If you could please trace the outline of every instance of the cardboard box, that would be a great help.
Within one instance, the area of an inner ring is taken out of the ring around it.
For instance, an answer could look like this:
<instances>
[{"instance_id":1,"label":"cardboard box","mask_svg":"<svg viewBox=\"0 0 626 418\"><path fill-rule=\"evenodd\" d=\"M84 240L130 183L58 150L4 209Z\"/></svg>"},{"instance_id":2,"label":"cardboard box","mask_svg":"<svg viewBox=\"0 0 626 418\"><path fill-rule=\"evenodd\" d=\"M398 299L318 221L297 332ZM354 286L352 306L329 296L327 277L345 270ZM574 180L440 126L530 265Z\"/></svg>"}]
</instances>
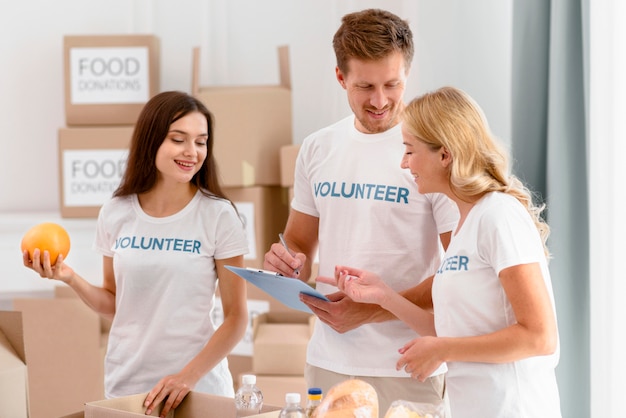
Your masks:
<instances>
[{"instance_id":1,"label":"cardboard box","mask_svg":"<svg viewBox=\"0 0 626 418\"><path fill-rule=\"evenodd\" d=\"M28 401L28 379L23 334L22 313L2 311L0 315L0 417L15 418L28 418L29 414Z\"/></svg>"},{"instance_id":2,"label":"cardboard box","mask_svg":"<svg viewBox=\"0 0 626 418\"><path fill-rule=\"evenodd\" d=\"M240 386L241 384L241 376L244 374L250 374L252 369L252 355L235 355L231 353L227 357L229 365L229 369L233 378L235 392Z\"/></svg>"},{"instance_id":3,"label":"cardboard box","mask_svg":"<svg viewBox=\"0 0 626 418\"><path fill-rule=\"evenodd\" d=\"M100 207L109 200L119 184L124 171L130 143L134 127L130 126L106 127L101 127L65 128L59 129L58 134L60 194L61 216L65 218L97 218Z\"/></svg>"},{"instance_id":4,"label":"cardboard box","mask_svg":"<svg viewBox=\"0 0 626 418\"><path fill-rule=\"evenodd\" d=\"M234 348L230 351L229 355L242 356L251 356L253 351L253 340L252 336L253 332L252 325L254 317L262 313L270 311L269 301L259 300L255 300L247 299L248 320L245 333L243 337ZM215 307L211 314L211 317L216 327L220 327L224 319L221 297L215 297ZM233 377L237 377L237 373L233 373ZM245 371L249 369L249 367L245 367Z\"/></svg>"},{"instance_id":5,"label":"cardboard box","mask_svg":"<svg viewBox=\"0 0 626 418\"><path fill-rule=\"evenodd\" d=\"M106 353L108 340L108 336L112 321L112 320L99 315L100 327L100 352L103 363ZM69 298L79 300L78 294L70 287L66 285L59 285L54 287L54 298ZM102 380L105 378L102 376Z\"/></svg>"},{"instance_id":6,"label":"cardboard box","mask_svg":"<svg viewBox=\"0 0 626 418\"><path fill-rule=\"evenodd\" d=\"M235 407L233 398L218 396L192 391L185 398L178 407L167 415L168 418L186 418L217 417L224 418L235 417ZM131 396L113 399L103 400L86 403L84 407L84 418L117 418L146 416L144 411L143 402L147 394L139 394ZM274 406L265 401L262 409L262 413L281 410L281 406ZM159 416L160 412L160 407L151 414L153 416Z\"/></svg>"},{"instance_id":7,"label":"cardboard box","mask_svg":"<svg viewBox=\"0 0 626 418\"><path fill-rule=\"evenodd\" d=\"M313 328L316 316L299 311L283 312L269 312L256 316L253 322L253 347L252 370L255 375L270 375L303 376L305 367L307 347Z\"/></svg>"},{"instance_id":8,"label":"cardboard box","mask_svg":"<svg viewBox=\"0 0 626 418\"><path fill-rule=\"evenodd\" d=\"M280 148L280 161L281 181L281 185L284 187L292 188L294 184L295 170L297 156L301 146L298 144L296 145L292 144L290 145L286 145Z\"/></svg>"},{"instance_id":9,"label":"cardboard box","mask_svg":"<svg viewBox=\"0 0 626 418\"><path fill-rule=\"evenodd\" d=\"M27 361L30 413L29 418L46 418L63 416L82 409L85 402L104 398L103 366L100 354L100 324L98 316L80 300L44 298L13 299L13 310L21 313L23 322L25 357Z\"/></svg>"},{"instance_id":10,"label":"cardboard box","mask_svg":"<svg viewBox=\"0 0 626 418\"><path fill-rule=\"evenodd\" d=\"M160 90L160 43L158 38L152 35L84 35L84 36L64 36L64 53L65 109L67 125L117 125L134 124L145 103Z\"/></svg>"},{"instance_id":11,"label":"cardboard box","mask_svg":"<svg viewBox=\"0 0 626 418\"><path fill-rule=\"evenodd\" d=\"M285 394L291 392L300 393L301 397L301 405L304 407L307 401L308 389L304 376L290 376L268 375L256 375L257 379L257 385L261 390L263 394L265 403L277 405L285 405Z\"/></svg>"},{"instance_id":12,"label":"cardboard box","mask_svg":"<svg viewBox=\"0 0 626 418\"><path fill-rule=\"evenodd\" d=\"M278 235L285 226L288 214L288 204L286 198L285 189L279 186L256 186L252 187L230 187L224 188L224 192L228 198L234 202L246 224L246 232L248 237L249 253L244 258L246 266L262 268L265 252L270 249L271 244L278 241Z\"/></svg>"},{"instance_id":13,"label":"cardboard box","mask_svg":"<svg viewBox=\"0 0 626 418\"><path fill-rule=\"evenodd\" d=\"M222 86L200 87L199 82L199 49L194 49L193 62L192 94L204 103L215 117L215 133L214 154L217 161L223 186L231 187L260 185L269 186L280 185L280 176L279 151L281 147L292 143L292 101L288 47L279 47L280 85L248 86Z\"/></svg>"}]
</instances>

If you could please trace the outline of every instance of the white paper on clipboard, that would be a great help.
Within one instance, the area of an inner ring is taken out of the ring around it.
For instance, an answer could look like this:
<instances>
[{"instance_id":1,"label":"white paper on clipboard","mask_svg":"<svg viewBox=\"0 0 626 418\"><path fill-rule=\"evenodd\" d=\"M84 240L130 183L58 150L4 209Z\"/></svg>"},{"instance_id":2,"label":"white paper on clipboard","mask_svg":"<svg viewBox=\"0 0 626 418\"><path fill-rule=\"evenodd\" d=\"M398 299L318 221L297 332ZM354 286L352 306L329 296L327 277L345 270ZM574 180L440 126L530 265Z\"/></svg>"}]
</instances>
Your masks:
<instances>
[{"instance_id":1,"label":"white paper on clipboard","mask_svg":"<svg viewBox=\"0 0 626 418\"><path fill-rule=\"evenodd\" d=\"M312 313L308 306L299 300L299 294L304 293L328 301L326 297L310 286L297 278L291 278L280 275L274 272L251 268L245 268L230 266L226 266L226 268L248 281L290 308L309 313Z\"/></svg>"}]
</instances>

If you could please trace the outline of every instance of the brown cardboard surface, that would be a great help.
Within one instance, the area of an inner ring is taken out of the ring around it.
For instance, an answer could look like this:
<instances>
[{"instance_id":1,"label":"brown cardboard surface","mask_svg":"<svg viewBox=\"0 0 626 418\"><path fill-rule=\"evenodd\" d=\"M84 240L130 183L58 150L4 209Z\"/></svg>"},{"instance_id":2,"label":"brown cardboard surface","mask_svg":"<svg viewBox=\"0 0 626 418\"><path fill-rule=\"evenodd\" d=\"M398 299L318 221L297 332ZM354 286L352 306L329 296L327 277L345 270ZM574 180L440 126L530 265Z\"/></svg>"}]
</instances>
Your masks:
<instances>
[{"instance_id":1,"label":"brown cardboard surface","mask_svg":"<svg viewBox=\"0 0 626 418\"><path fill-rule=\"evenodd\" d=\"M250 254L244 257L246 266L262 268L265 252L270 248L271 244L278 241L278 235L283 229L286 223L288 212L288 204L286 199L285 189L279 186L255 186L251 187L228 187L224 188L224 192L228 198L232 200L236 206L241 206L241 204L252 204L254 211L253 215L254 229L254 237L248 236L249 242L253 239L256 250L255 258L250 258ZM240 210L240 215L245 215L244 211Z\"/></svg>"},{"instance_id":2,"label":"brown cardboard surface","mask_svg":"<svg viewBox=\"0 0 626 418\"><path fill-rule=\"evenodd\" d=\"M62 128L58 130L58 145L59 173L60 208L61 216L65 218L96 218L101 206L106 200L101 201L98 205L81 206L69 205L67 202L67 197L64 188L65 181L72 181L72 179L66 179L64 172L64 152L68 150L91 151L95 153L100 150L128 150L134 127L133 125L125 126L108 127L104 126ZM118 171L118 177L114 179L103 178L100 180L111 181L111 186L116 187L121 177L122 172L121 167ZM121 162L115 162L117 166Z\"/></svg>"},{"instance_id":3,"label":"brown cardboard surface","mask_svg":"<svg viewBox=\"0 0 626 418\"><path fill-rule=\"evenodd\" d=\"M197 418L209 416L224 418L235 417L235 411L234 402L233 398L224 397L206 394L192 391L187 395L178 408L168 414L167 418ZM85 403L84 412L85 418L117 418L141 416L145 417L144 413L145 409L142 404L146 394L139 394L126 397L91 402ZM274 406L264 401L264 405L262 409L262 413L280 410L280 406ZM160 408L152 412L152 416L158 416L160 412Z\"/></svg>"},{"instance_id":4,"label":"brown cardboard surface","mask_svg":"<svg viewBox=\"0 0 626 418\"><path fill-rule=\"evenodd\" d=\"M66 285L58 285L54 287L54 298L79 298L78 294L70 287ZM112 320L99 316L100 320L101 328L101 341L105 341L107 336L110 329Z\"/></svg>"},{"instance_id":5,"label":"brown cardboard surface","mask_svg":"<svg viewBox=\"0 0 626 418\"><path fill-rule=\"evenodd\" d=\"M263 375L303 376L305 367L307 346L312 333L314 317L313 315L297 311L285 312L270 312L258 315L253 321L253 347L252 370L254 374Z\"/></svg>"},{"instance_id":6,"label":"brown cardboard surface","mask_svg":"<svg viewBox=\"0 0 626 418\"><path fill-rule=\"evenodd\" d=\"M78 125L115 125L134 124L146 101L135 103L73 104L71 98L71 87L70 53L73 48L127 47L146 47L148 51L148 67L149 78L148 82L149 98L158 93L160 86L160 42L158 38L152 35L130 34L122 35L73 35L64 37L64 58L65 104L66 122L67 126Z\"/></svg>"},{"instance_id":7,"label":"brown cardboard surface","mask_svg":"<svg viewBox=\"0 0 626 418\"><path fill-rule=\"evenodd\" d=\"M22 320L20 312L14 312L0 311L0 417L15 418L28 418L29 414L28 405L28 380L27 367L25 363L25 355L22 328Z\"/></svg>"},{"instance_id":8,"label":"brown cardboard surface","mask_svg":"<svg viewBox=\"0 0 626 418\"><path fill-rule=\"evenodd\" d=\"M279 152L281 147L292 143L292 110L288 47L279 47L280 76L281 82L277 85L245 86L199 86L199 50L194 50L192 93L207 106L214 116L215 122L215 137L214 152L223 185L229 187L261 185L270 186L280 185L280 173Z\"/></svg>"},{"instance_id":9,"label":"brown cardboard surface","mask_svg":"<svg viewBox=\"0 0 626 418\"><path fill-rule=\"evenodd\" d=\"M59 418L84 418L84 411L79 411L81 412L76 412Z\"/></svg>"},{"instance_id":10,"label":"brown cardboard surface","mask_svg":"<svg viewBox=\"0 0 626 418\"><path fill-rule=\"evenodd\" d=\"M304 408L307 398L308 387L303 376L258 375L257 373L257 385L261 390L264 396L264 402L276 405L285 405L285 394L291 392L300 393L301 397L301 404Z\"/></svg>"},{"instance_id":11,"label":"brown cardboard surface","mask_svg":"<svg viewBox=\"0 0 626 418\"><path fill-rule=\"evenodd\" d=\"M27 360L30 410L30 418L46 418L63 416L81 410L85 402L103 398L102 363L100 355L100 323L97 315L80 300L62 299L14 299L13 304L14 311L21 312L23 321L25 356Z\"/></svg>"},{"instance_id":12,"label":"brown cardboard surface","mask_svg":"<svg viewBox=\"0 0 626 418\"><path fill-rule=\"evenodd\" d=\"M227 357L230 371L233 378L235 391L240 387L241 383L241 375L246 374L252 369L252 356L237 355L229 354Z\"/></svg>"},{"instance_id":13,"label":"brown cardboard surface","mask_svg":"<svg viewBox=\"0 0 626 418\"><path fill-rule=\"evenodd\" d=\"M280 161L281 183L282 187L293 187L294 183L294 178L296 161L300 146L299 144L291 144L280 147Z\"/></svg>"}]
</instances>

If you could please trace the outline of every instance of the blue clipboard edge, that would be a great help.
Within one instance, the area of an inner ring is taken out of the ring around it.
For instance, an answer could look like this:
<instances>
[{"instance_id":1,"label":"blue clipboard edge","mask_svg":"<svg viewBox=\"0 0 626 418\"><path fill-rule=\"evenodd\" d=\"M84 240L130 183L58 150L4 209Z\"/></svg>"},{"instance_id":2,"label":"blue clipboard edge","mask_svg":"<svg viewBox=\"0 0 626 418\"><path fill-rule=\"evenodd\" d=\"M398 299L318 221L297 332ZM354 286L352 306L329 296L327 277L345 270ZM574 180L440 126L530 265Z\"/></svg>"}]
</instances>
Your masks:
<instances>
[{"instance_id":1,"label":"blue clipboard edge","mask_svg":"<svg viewBox=\"0 0 626 418\"><path fill-rule=\"evenodd\" d=\"M326 301L330 301L327 297L319 292L309 285L296 278L287 277L275 272L256 268L246 267L227 266L226 268L262 290L286 305L296 309L303 310L310 312L310 309L298 299L298 294L303 293ZM279 295L285 291L285 287L273 286L269 286L258 285L260 280L263 284L272 283L281 283L285 284L285 280L289 280L289 288L296 293L295 300L283 300L285 296ZM276 288L277 292L273 293L271 289Z\"/></svg>"}]
</instances>

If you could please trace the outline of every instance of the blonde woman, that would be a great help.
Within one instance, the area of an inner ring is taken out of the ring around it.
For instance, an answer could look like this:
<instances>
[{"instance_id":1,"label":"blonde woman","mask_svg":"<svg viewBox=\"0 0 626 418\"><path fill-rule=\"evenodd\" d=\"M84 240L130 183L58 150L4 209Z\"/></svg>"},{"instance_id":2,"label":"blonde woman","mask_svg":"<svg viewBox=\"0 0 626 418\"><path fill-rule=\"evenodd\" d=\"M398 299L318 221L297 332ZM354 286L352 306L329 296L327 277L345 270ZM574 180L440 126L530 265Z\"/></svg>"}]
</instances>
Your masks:
<instances>
[{"instance_id":1,"label":"blonde woman","mask_svg":"<svg viewBox=\"0 0 626 418\"><path fill-rule=\"evenodd\" d=\"M508 169L508 156L493 137L481 109L465 92L446 86L413 100L403 112L403 136L405 151L401 165L411 172L420 193L443 193L456 203L461 216L442 262L433 279L423 282L423 300L414 304L392 290L376 274L344 266L337 266L334 278L317 278L318 281L335 284L354 300L378 304L407 323L422 336L402 346L396 367L421 380L444 362L448 364L447 386L453 418L498 417L561 417L559 397L554 370L559 357L557 324L545 244L550 229L540 217L542 207L534 204L529 190Z\"/></svg>"}]
</instances>

